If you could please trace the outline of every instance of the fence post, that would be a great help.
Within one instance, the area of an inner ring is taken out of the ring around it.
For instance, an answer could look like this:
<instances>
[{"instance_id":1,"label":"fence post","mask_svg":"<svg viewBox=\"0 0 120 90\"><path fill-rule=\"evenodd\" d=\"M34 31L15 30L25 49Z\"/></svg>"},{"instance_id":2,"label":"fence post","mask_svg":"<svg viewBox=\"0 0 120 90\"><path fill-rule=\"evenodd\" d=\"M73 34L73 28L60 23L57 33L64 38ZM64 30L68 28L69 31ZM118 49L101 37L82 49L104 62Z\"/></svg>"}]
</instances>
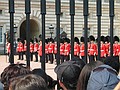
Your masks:
<instances>
[{"instance_id":1,"label":"fence post","mask_svg":"<svg viewBox=\"0 0 120 90\"><path fill-rule=\"evenodd\" d=\"M25 7L26 21L26 34L27 48L27 61L26 59L27 63L27 67L31 68L30 67L30 17L31 9L30 4L30 0L25 0Z\"/></svg>"},{"instance_id":2,"label":"fence post","mask_svg":"<svg viewBox=\"0 0 120 90\"><path fill-rule=\"evenodd\" d=\"M60 21L61 7L61 0L55 0L55 9L56 19L56 23L57 37L57 60L56 58L57 62L57 65L61 64L60 63ZM57 88L57 90L61 89L60 88L58 83ZM57 78L57 80L58 80L58 79Z\"/></svg>"},{"instance_id":3,"label":"fence post","mask_svg":"<svg viewBox=\"0 0 120 90\"><path fill-rule=\"evenodd\" d=\"M70 0L70 10L71 22L71 60L74 56L74 21L75 9L75 0Z\"/></svg>"},{"instance_id":4,"label":"fence post","mask_svg":"<svg viewBox=\"0 0 120 90\"><path fill-rule=\"evenodd\" d=\"M109 0L109 9L110 23L110 56L113 56L113 33L114 19L114 0Z\"/></svg>"},{"instance_id":5,"label":"fence post","mask_svg":"<svg viewBox=\"0 0 120 90\"><path fill-rule=\"evenodd\" d=\"M98 21L97 19L98 23L97 21L98 25L97 23L98 27L97 25L98 29L98 34L97 32L98 36L97 34L98 38L98 45L97 43L98 47L98 60L100 60L101 52L101 42L100 44L101 38L101 17L102 13L101 8L101 0L97 0L97 5L96 3L97 7L97 15Z\"/></svg>"},{"instance_id":6,"label":"fence post","mask_svg":"<svg viewBox=\"0 0 120 90\"><path fill-rule=\"evenodd\" d=\"M45 72L45 21L46 7L46 0L41 0L41 7L42 21L42 56L41 67Z\"/></svg>"},{"instance_id":7,"label":"fence post","mask_svg":"<svg viewBox=\"0 0 120 90\"><path fill-rule=\"evenodd\" d=\"M85 34L84 32L85 44L85 52L84 50L85 54L85 61L87 62L88 49L88 45L87 40L88 42L87 38L88 40L88 0L83 0L83 8L84 22L84 28Z\"/></svg>"},{"instance_id":8,"label":"fence post","mask_svg":"<svg viewBox=\"0 0 120 90\"><path fill-rule=\"evenodd\" d=\"M15 14L14 7L14 0L9 0L9 6L10 20L10 55L9 60L10 64L13 64L14 62L14 54L13 50L14 50L13 46L15 45L13 45L14 39L13 41L14 37L14 34L13 36L14 32L14 12Z\"/></svg>"}]
</instances>

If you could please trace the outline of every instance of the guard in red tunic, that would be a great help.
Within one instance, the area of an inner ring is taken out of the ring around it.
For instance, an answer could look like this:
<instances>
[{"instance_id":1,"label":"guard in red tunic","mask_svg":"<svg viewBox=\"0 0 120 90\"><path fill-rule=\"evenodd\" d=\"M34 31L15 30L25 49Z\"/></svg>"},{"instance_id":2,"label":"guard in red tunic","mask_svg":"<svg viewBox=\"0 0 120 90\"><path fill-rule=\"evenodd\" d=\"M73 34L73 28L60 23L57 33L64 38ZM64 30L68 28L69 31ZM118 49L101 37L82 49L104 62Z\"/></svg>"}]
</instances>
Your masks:
<instances>
[{"instance_id":1,"label":"guard in red tunic","mask_svg":"<svg viewBox=\"0 0 120 90\"><path fill-rule=\"evenodd\" d=\"M106 58L109 54L110 44L109 40L110 42L110 38L111 37L107 36L105 38L105 42L106 54Z\"/></svg>"},{"instance_id":2,"label":"guard in red tunic","mask_svg":"<svg viewBox=\"0 0 120 90\"><path fill-rule=\"evenodd\" d=\"M76 36L74 39L74 55L75 57L79 57L80 50L79 41L79 40Z\"/></svg>"},{"instance_id":3,"label":"guard in red tunic","mask_svg":"<svg viewBox=\"0 0 120 90\"><path fill-rule=\"evenodd\" d=\"M84 60L85 56L85 52L84 54L85 50L85 46L84 41L84 37L81 37L80 40L80 55L81 59L85 61L86 64L88 62Z\"/></svg>"},{"instance_id":4,"label":"guard in red tunic","mask_svg":"<svg viewBox=\"0 0 120 90\"><path fill-rule=\"evenodd\" d=\"M119 40L118 36L114 36L114 40L113 49L113 54L116 58L116 61L119 62L120 49L120 45L119 42L118 44Z\"/></svg>"},{"instance_id":5,"label":"guard in red tunic","mask_svg":"<svg viewBox=\"0 0 120 90\"><path fill-rule=\"evenodd\" d=\"M62 39L60 39L60 59L62 64L64 61L64 48L65 50L64 40Z\"/></svg>"},{"instance_id":6,"label":"guard in red tunic","mask_svg":"<svg viewBox=\"0 0 120 90\"><path fill-rule=\"evenodd\" d=\"M30 58L32 62L33 60L33 56L34 46L32 38L30 41Z\"/></svg>"},{"instance_id":7,"label":"guard in red tunic","mask_svg":"<svg viewBox=\"0 0 120 90\"><path fill-rule=\"evenodd\" d=\"M35 58L36 58L35 62L38 62L38 47L39 49L38 39L36 37L34 40L34 50Z\"/></svg>"},{"instance_id":8,"label":"guard in red tunic","mask_svg":"<svg viewBox=\"0 0 120 90\"><path fill-rule=\"evenodd\" d=\"M17 47L17 51L19 56L18 60L23 60L23 44L20 38L18 38L17 42L18 40Z\"/></svg>"},{"instance_id":9,"label":"guard in red tunic","mask_svg":"<svg viewBox=\"0 0 120 90\"><path fill-rule=\"evenodd\" d=\"M97 49L97 45L94 43L95 39L94 36L90 35L92 36L89 36L90 43L89 48L89 54L88 52L89 56L89 62L95 61L95 57Z\"/></svg>"},{"instance_id":10,"label":"guard in red tunic","mask_svg":"<svg viewBox=\"0 0 120 90\"><path fill-rule=\"evenodd\" d=\"M41 61L42 59L42 41L40 39L39 43L38 54L40 58L40 62L43 62Z\"/></svg>"},{"instance_id":11,"label":"guard in red tunic","mask_svg":"<svg viewBox=\"0 0 120 90\"><path fill-rule=\"evenodd\" d=\"M45 39L45 59L47 64L48 62L48 56L49 58L48 50L49 44L48 43L48 39Z\"/></svg>"},{"instance_id":12,"label":"guard in red tunic","mask_svg":"<svg viewBox=\"0 0 120 90\"><path fill-rule=\"evenodd\" d=\"M69 38L65 38L65 42L64 43L65 47L64 52L64 59L65 61L69 61L70 59L70 52L71 48L70 43L70 39Z\"/></svg>"},{"instance_id":13,"label":"guard in red tunic","mask_svg":"<svg viewBox=\"0 0 120 90\"><path fill-rule=\"evenodd\" d=\"M54 40L51 38L50 37L49 45L48 49L49 55L50 64L53 64L53 60L54 60L53 56L54 50Z\"/></svg>"},{"instance_id":14,"label":"guard in red tunic","mask_svg":"<svg viewBox=\"0 0 120 90\"><path fill-rule=\"evenodd\" d=\"M100 51L101 55L100 56L100 60L103 61L103 60L106 56L106 47L104 43L105 41L105 37L103 36L99 37L101 38L100 45L101 43L100 47ZM98 48L96 54L98 57ZM98 61L98 58L97 59Z\"/></svg>"}]
</instances>

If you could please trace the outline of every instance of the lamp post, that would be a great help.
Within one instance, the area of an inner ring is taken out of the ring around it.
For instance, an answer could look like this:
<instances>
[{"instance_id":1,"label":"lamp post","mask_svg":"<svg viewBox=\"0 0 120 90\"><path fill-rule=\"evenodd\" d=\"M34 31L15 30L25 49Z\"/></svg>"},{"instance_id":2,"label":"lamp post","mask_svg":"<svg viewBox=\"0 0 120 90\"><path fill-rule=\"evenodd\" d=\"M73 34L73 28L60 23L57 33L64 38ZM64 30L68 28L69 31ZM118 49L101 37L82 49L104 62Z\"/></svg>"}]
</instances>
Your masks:
<instances>
[{"instance_id":1,"label":"lamp post","mask_svg":"<svg viewBox=\"0 0 120 90\"><path fill-rule=\"evenodd\" d=\"M52 39L52 37L54 26L52 24L49 26L51 37Z\"/></svg>"}]
</instances>

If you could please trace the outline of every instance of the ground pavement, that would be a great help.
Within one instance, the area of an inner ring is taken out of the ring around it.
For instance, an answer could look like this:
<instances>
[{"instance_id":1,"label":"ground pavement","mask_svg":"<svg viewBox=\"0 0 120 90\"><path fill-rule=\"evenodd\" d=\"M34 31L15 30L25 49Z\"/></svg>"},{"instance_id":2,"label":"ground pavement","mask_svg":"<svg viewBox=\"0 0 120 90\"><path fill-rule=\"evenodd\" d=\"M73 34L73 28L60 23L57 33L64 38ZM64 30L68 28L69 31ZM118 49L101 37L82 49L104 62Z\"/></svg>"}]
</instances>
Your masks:
<instances>
[{"instance_id":1,"label":"ground pavement","mask_svg":"<svg viewBox=\"0 0 120 90\"><path fill-rule=\"evenodd\" d=\"M0 55L0 75L1 73L4 69L6 67L9 65L8 60L8 56L4 55ZM56 80L56 76L57 77L55 73L54 74L54 69L56 65L54 64L50 64L46 63L46 73L52 77L52 78ZM31 69L38 68L42 67L41 66L41 63L40 62L36 62L32 61L30 64L32 65L30 65ZM14 56L15 63L20 62L21 63L25 63L26 65L26 61L24 60L20 61L22 60L17 60L18 58L17 54L16 56ZM34 59L35 59L35 58L34 57Z\"/></svg>"}]
</instances>

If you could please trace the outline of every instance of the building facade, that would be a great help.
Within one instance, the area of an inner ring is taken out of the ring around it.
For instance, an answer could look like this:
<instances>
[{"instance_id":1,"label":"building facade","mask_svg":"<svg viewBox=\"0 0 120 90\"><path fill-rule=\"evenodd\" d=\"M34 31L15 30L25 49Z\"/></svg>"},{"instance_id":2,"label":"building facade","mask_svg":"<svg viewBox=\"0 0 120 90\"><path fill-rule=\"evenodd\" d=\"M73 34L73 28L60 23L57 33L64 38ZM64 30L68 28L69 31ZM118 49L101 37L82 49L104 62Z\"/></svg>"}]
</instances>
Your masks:
<instances>
[{"instance_id":1,"label":"building facade","mask_svg":"<svg viewBox=\"0 0 120 90\"><path fill-rule=\"evenodd\" d=\"M24 38L26 38L26 24L25 5L25 0L15 0L15 4L14 23L14 35L15 39L19 37ZM5 38L4 36L7 32L9 35L10 27L10 22L9 7L8 0L0 0L0 51L3 52L4 48ZM30 24L30 34L31 38L38 37L42 32L41 23L40 0L31 0L31 5ZM52 35L53 39L56 35L56 24L55 5L55 0L46 0L46 38L51 37ZM74 32L75 36L80 38L84 33L84 25L83 6L83 0L75 0L75 18L74 22L75 24L74 26L75 30ZM60 24L61 22L60 28L61 26L61 32L63 31L67 33L67 37L69 37L71 36L70 32L71 33L70 19L69 6L69 0L61 0L61 17ZM88 26L88 35L94 35L96 38L97 36L97 25L96 6L96 0L89 0L89 7ZM109 35L110 33L110 26L109 7L109 0L102 0L102 15L101 20L102 18L101 25L102 25L101 30L101 35ZM115 7L114 28L114 35L116 35L120 37L120 0L115 0ZM51 25L55 28L53 29L49 29L50 25Z\"/></svg>"}]
</instances>

